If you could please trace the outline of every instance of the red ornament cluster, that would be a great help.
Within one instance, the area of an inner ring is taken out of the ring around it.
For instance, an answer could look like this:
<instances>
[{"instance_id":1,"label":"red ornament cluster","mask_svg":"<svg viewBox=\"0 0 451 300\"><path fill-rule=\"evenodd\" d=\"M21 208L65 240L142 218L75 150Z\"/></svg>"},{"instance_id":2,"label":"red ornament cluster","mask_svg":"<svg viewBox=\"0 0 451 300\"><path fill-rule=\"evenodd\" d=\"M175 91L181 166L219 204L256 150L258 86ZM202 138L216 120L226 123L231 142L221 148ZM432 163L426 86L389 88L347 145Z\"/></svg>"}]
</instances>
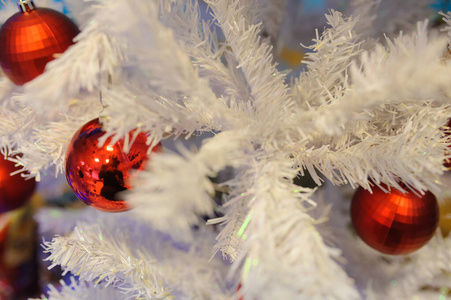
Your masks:
<instances>
[{"instance_id":1,"label":"red ornament cluster","mask_svg":"<svg viewBox=\"0 0 451 300\"><path fill-rule=\"evenodd\" d=\"M105 134L98 119L94 119L83 126L76 132L71 141L67 151L66 160L66 177L69 184L75 193L84 203L102 211L113 212L120 212L130 209L125 200L118 199L117 193L131 188L130 184L130 180L133 170L141 170L145 167L145 163L148 159L147 153L150 146L146 144L148 135L144 133L139 133L135 139L128 153L123 152L124 140L122 139L113 144L109 137L101 148L98 147L98 139ZM159 152L162 148L160 143L151 150L153 152ZM134 132L129 132L130 141Z\"/></svg>"},{"instance_id":2,"label":"red ornament cluster","mask_svg":"<svg viewBox=\"0 0 451 300\"><path fill-rule=\"evenodd\" d=\"M18 2L22 11L15 14L6 21L0 30L0 64L6 76L17 85L23 85L43 73L47 63L55 58L54 55L58 53L63 53L69 46L73 44L73 38L80 32L77 26L67 17L63 14L51 9L43 8L35 8L32 1L22 1Z\"/></svg>"},{"instance_id":3,"label":"red ornament cluster","mask_svg":"<svg viewBox=\"0 0 451 300\"><path fill-rule=\"evenodd\" d=\"M26 180L19 175L15 175L11 176L10 174L18 170L14 163L6 159L2 156L0 159L0 213L7 212L18 208L24 205L30 198L34 192L36 185L36 181L33 179Z\"/></svg>"},{"instance_id":4,"label":"red ornament cluster","mask_svg":"<svg viewBox=\"0 0 451 300\"><path fill-rule=\"evenodd\" d=\"M386 193L378 187L373 187L373 194L359 186L354 196L351 205L351 219L357 233L366 244L379 251L386 254L408 254L420 248L428 242L434 234L437 228L439 220L439 207L435 196L431 192L426 192L421 198L412 192L403 193L393 188L390 193Z\"/></svg>"}]
</instances>

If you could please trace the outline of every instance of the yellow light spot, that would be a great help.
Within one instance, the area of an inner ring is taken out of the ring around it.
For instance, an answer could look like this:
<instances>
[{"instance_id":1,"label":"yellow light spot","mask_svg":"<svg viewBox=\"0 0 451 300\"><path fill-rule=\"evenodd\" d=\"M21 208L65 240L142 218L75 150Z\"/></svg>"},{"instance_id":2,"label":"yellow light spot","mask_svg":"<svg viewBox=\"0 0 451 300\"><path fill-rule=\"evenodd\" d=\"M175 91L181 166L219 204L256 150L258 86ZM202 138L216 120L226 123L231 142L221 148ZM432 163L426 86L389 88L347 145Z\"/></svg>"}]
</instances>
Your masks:
<instances>
[{"instance_id":1,"label":"yellow light spot","mask_svg":"<svg viewBox=\"0 0 451 300\"><path fill-rule=\"evenodd\" d=\"M99 162L99 159L98 158L94 158L95 162Z\"/></svg>"},{"instance_id":2,"label":"yellow light spot","mask_svg":"<svg viewBox=\"0 0 451 300\"><path fill-rule=\"evenodd\" d=\"M323 42L321 43L314 48L313 51L315 51L315 52L320 49L323 45Z\"/></svg>"},{"instance_id":3,"label":"yellow light spot","mask_svg":"<svg viewBox=\"0 0 451 300\"><path fill-rule=\"evenodd\" d=\"M114 148L112 145L107 145L106 148L106 150L111 152L112 150L113 152Z\"/></svg>"},{"instance_id":4,"label":"yellow light spot","mask_svg":"<svg viewBox=\"0 0 451 300\"><path fill-rule=\"evenodd\" d=\"M79 101L78 99L73 99L69 100L69 106L77 104Z\"/></svg>"}]
</instances>

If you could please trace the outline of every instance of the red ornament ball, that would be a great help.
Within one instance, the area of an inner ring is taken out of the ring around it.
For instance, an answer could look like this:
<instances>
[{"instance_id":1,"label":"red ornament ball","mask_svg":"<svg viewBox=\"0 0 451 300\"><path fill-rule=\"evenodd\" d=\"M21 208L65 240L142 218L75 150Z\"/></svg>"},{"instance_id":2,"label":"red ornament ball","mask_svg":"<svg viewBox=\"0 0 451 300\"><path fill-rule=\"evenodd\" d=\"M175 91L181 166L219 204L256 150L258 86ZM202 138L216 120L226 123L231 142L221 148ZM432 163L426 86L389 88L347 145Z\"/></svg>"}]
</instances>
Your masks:
<instances>
[{"instance_id":1,"label":"red ornament ball","mask_svg":"<svg viewBox=\"0 0 451 300\"><path fill-rule=\"evenodd\" d=\"M63 14L51 9L43 8L35 8L32 1L25 1L25 4L21 4L21 12L16 13L5 22L0 30L0 64L5 74L11 81L17 85L22 85L32 80L44 72L45 67L48 62L54 59L54 55L58 53L63 53L69 46L73 44L73 38L80 32L77 26L67 17Z\"/></svg>"},{"instance_id":2,"label":"red ornament ball","mask_svg":"<svg viewBox=\"0 0 451 300\"><path fill-rule=\"evenodd\" d=\"M14 163L6 159L2 156L0 159L0 213L4 213L18 208L24 206L30 198L34 192L36 185L36 181L33 179L26 180L18 174L11 176L10 174L18 170Z\"/></svg>"},{"instance_id":3,"label":"red ornament ball","mask_svg":"<svg viewBox=\"0 0 451 300\"><path fill-rule=\"evenodd\" d=\"M131 188L130 184L130 180L133 170L140 170L144 169L148 156L147 152L150 147L146 144L148 136L144 133L139 133L135 139L128 153L123 152L124 140L121 139L112 145L111 138L107 139L102 147L99 148L98 139L105 134L98 119L94 119L83 126L75 133L68 147L66 158L66 177L69 184L74 192L84 203L102 211L113 212L119 212L131 209L124 200L118 199L117 193ZM153 152L159 152L163 149L160 143L151 150ZM132 140L133 131L129 133L130 140Z\"/></svg>"},{"instance_id":4,"label":"red ornament ball","mask_svg":"<svg viewBox=\"0 0 451 300\"><path fill-rule=\"evenodd\" d=\"M411 192L404 193L393 188L390 193L386 193L378 187L373 187L373 194L359 186L353 197L351 205L351 219L357 233L365 243L382 253L395 255L402 254L407 254L417 250L427 243L433 236L438 226L439 218L439 207L435 196L429 192L420 197Z\"/></svg>"}]
</instances>

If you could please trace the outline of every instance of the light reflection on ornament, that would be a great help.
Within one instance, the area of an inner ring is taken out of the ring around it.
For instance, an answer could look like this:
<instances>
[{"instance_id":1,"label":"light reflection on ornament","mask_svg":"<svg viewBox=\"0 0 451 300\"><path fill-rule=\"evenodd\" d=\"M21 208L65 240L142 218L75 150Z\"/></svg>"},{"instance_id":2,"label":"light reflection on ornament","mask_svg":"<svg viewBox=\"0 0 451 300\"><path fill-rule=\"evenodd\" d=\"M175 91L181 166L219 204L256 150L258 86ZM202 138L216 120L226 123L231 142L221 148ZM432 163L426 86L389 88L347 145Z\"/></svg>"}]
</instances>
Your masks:
<instances>
[{"instance_id":1,"label":"light reflection on ornament","mask_svg":"<svg viewBox=\"0 0 451 300\"><path fill-rule=\"evenodd\" d=\"M85 203L97 209L110 212L118 212L126 210L130 208L123 199L118 198L118 193L131 189L130 181L134 172L144 169L148 157L147 153L150 147L147 143L148 134L140 133L136 136L128 154L124 152L124 139L120 139L115 143L111 145L111 138L108 138L102 147L98 148L98 139L105 134L98 119L94 119L86 124L76 132L68 148L66 159L66 177L72 189L79 198ZM160 143L150 150L156 152L162 151ZM129 138L133 137L134 131L129 132Z\"/></svg>"}]
</instances>

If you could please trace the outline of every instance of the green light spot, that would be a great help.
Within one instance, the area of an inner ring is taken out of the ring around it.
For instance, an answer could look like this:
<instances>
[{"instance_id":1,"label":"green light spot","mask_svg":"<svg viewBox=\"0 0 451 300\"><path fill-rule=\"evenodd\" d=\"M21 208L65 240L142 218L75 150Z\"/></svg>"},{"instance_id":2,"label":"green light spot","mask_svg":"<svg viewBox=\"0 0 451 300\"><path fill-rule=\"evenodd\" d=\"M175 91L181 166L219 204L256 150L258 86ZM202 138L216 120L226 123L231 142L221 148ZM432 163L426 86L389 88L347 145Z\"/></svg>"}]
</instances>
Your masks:
<instances>
[{"instance_id":1,"label":"green light spot","mask_svg":"<svg viewBox=\"0 0 451 300\"><path fill-rule=\"evenodd\" d=\"M243 224L238 232L238 236L240 237L242 236L250 221L252 217L252 210L251 210L245 220Z\"/></svg>"},{"instance_id":2,"label":"green light spot","mask_svg":"<svg viewBox=\"0 0 451 300\"><path fill-rule=\"evenodd\" d=\"M446 300L446 295L440 295L439 298L439 300Z\"/></svg>"},{"instance_id":3,"label":"green light spot","mask_svg":"<svg viewBox=\"0 0 451 300\"><path fill-rule=\"evenodd\" d=\"M387 11L386 10L382 10L379 12L379 16L382 17L386 16L387 15Z\"/></svg>"},{"instance_id":4,"label":"green light spot","mask_svg":"<svg viewBox=\"0 0 451 300\"><path fill-rule=\"evenodd\" d=\"M37 142L33 143L35 144L37 148L44 152L48 152L46 150L39 145L38 146Z\"/></svg>"},{"instance_id":5,"label":"green light spot","mask_svg":"<svg viewBox=\"0 0 451 300\"><path fill-rule=\"evenodd\" d=\"M245 264L243 274L243 279L246 279L248 276L249 271L250 271L252 260L249 258L247 258Z\"/></svg>"},{"instance_id":6,"label":"green light spot","mask_svg":"<svg viewBox=\"0 0 451 300\"><path fill-rule=\"evenodd\" d=\"M396 280L392 280L390 283L391 286L396 286L397 285L397 281Z\"/></svg>"},{"instance_id":7,"label":"green light spot","mask_svg":"<svg viewBox=\"0 0 451 300\"><path fill-rule=\"evenodd\" d=\"M59 218L61 216L61 212L57 211L58 210L53 210L50 212L50 216L54 218Z\"/></svg>"},{"instance_id":8,"label":"green light spot","mask_svg":"<svg viewBox=\"0 0 451 300\"><path fill-rule=\"evenodd\" d=\"M245 234L244 233L242 237L244 241L245 240L246 240L248 236Z\"/></svg>"},{"instance_id":9,"label":"green light spot","mask_svg":"<svg viewBox=\"0 0 451 300\"><path fill-rule=\"evenodd\" d=\"M258 259L254 259L252 263L252 264L255 268L259 263L259 260Z\"/></svg>"}]
</instances>

